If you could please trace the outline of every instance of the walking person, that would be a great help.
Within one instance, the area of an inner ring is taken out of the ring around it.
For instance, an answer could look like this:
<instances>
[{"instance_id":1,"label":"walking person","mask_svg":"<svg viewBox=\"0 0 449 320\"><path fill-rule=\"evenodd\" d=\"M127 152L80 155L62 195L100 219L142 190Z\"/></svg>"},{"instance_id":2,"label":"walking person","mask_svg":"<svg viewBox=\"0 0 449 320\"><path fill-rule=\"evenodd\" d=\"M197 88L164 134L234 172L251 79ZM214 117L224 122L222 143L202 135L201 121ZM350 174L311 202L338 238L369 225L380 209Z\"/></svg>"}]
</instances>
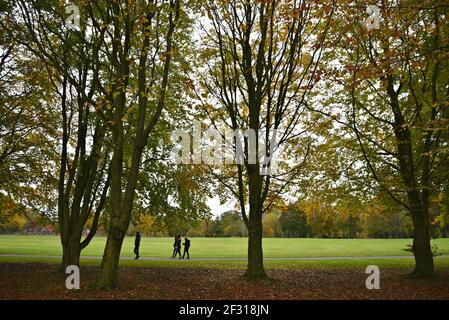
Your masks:
<instances>
[{"instance_id":1,"label":"walking person","mask_svg":"<svg viewBox=\"0 0 449 320\"><path fill-rule=\"evenodd\" d=\"M178 238L180 236L176 235L175 235L174 239L173 250L172 257L170 258L175 258L177 254L178 250L179 252L178 245L179 245Z\"/></svg>"},{"instance_id":2,"label":"walking person","mask_svg":"<svg viewBox=\"0 0 449 320\"><path fill-rule=\"evenodd\" d=\"M191 258L189 256L190 240L186 237L188 236L185 236L184 245L183 243L184 247L184 252L182 257L184 260L184 258L187 253L187 259Z\"/></svg>"},{"instance_id":3,"label":"walking person","mask_svg":"<svg viewBox=\"0 0 449 320\"><path fill-rule=\"evenodd\" d=\"M136 256L135 259L139 259L140 256L139 253L140 244L141 236L139 232L137 232L135 238L135 243L134 252Z\"/></svg>"},{"instance_id":4,"label":"walking person","mask_svg":"<svg viewBox=\"0 0 449 320\"><path fill-rule=\"evenodd\" d=\"M182 243L181 235L177 235L176 246L175 259L178 254L179 254L179 259L181 259L181 241Z\"/></svg>"},{"instance_id":5,"label":"walking person","mask_svg":"<svg viewBox=\"0 0 449 320\"><path fill-rule=\"evenodd\" d=\"M176 253L177 236L178 235L175 235L174 240L173 246L173 250L171 258L174 258Z\"/></svg>"}]
</instances>

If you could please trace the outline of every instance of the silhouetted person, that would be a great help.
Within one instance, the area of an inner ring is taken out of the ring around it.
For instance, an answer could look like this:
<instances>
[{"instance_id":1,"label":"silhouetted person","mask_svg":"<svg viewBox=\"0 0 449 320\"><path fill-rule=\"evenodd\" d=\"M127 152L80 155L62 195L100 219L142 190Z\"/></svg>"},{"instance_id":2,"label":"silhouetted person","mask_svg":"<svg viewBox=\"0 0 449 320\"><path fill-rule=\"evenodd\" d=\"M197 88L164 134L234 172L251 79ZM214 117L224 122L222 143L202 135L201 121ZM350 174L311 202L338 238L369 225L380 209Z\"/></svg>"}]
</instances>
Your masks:
<instances>
[{"instance_id":1,"label":"silhouetted person","mask_svg":"<svg viewBox=\"0 0 449 320\"><path fill-rule=\"evenodd\" d=\"M179 254L179 259L181 259L181 244L182 240L180 235L178 235L177 238L176 242L176 246L175 259L178 254Z\"/></svg>"},{"instance_id":2,"label":"silhouetted person","mask_svg":"<svg viewBox=\"0 0 449 320\"><path fill-rule=\"evenodd\" d=\"M189 259L189 255L190 241L186 236L185 239L183 246L184 244L184 252L182 257L184 260L184 257L187 253L187 259Z\"/></svg>"},{"instance_id":3,"label":"silhouetted person","mask_svg":"<svg viewBox=\"0 0 449 320\"><path fill-rule=\"evenodd\" d=\"M139 259L140 255L139 256L139 251L141 236L139 232L137 232L135 238L135 243L134 252L136 256L135 259Z\"/></svg>"},{"instance_id":4,"label":"silhouetted person","mask_svg":"<svg viewBox=\"0 0 449 320\"><path fill-rule=\"evenodd\" d=\"M178 250L178 237L180 236L176 235L175 235L173 247L174 247L172 255L172 259L173 257L174 259L177 254Z\"/></svg>"}]
</instances>

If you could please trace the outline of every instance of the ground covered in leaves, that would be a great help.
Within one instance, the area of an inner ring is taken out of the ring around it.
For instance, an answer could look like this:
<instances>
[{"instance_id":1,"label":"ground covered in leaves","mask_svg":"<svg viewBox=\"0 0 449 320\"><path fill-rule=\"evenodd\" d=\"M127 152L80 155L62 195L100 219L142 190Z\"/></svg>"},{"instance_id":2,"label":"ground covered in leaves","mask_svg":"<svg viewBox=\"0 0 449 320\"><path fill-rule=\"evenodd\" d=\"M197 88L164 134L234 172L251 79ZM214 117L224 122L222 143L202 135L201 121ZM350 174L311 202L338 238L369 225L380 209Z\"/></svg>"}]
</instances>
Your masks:
<instances>
[{"instance_id":1,"label":"ground covered in leaves","mask_svg":"<svg viewBox=\"0 0 449 320\"><path fill-rule=\"evenodd\" d=\"M188 299L293 299L297 300L310 299L449 299L449 274L446 270L437 270L438 276L430 280L409 279L403 276L412 270L394 269L381 269L381 290L366 290L365 281L368 276L363 268L336 268L285 270L267 270L269 280L252 281L244 279L242 270L228 270L197 268L154 268L122 267L119 274L120 288L108 291L94 289L95 279L99 271L99 267L81 266L81 290L70 291L65 288L66 275L55 272L56 266L51 264L29 263L0 263L0 299Z\"/></svg>"}]
</instances>

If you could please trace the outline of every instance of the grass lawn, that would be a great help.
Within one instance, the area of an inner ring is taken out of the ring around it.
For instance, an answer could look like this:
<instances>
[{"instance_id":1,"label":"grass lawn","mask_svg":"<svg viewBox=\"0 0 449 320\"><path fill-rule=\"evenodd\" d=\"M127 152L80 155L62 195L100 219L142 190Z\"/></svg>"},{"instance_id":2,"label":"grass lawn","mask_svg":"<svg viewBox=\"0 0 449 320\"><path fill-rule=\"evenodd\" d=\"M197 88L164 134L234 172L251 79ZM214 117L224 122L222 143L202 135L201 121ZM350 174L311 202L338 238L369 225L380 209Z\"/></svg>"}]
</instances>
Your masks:
<instances>
[{"instance_id":1,"label":"grass lawn","mask_svg":"<svg viewBox=\"0 0 449 320\"><path fill-rule=\"evenodd\" d=\"M334 268L359 268L364 270L369 265L376 265L382 268L392 268L413 269L414 265L414 259L405 258L403 259L353 259L331 260L291 260L265 261L264 266L266 270L287 269L311 269ZM247 261L231 261L227 260L219 261L195 260L182 260L162 261L140 260L120 260L120 266L125 267L174 268L224 269L229 270L246 270ZM0 256L0 263L44 263L57 265L61 262L60 258L28 257L4 257ZM435 267L440 268L449 269L449 257L436 257L434 261ZM81 266L100 266L101 260L85 259L81 259Z\"/></svg>"},{"instance_id":2,"label":"grass lawn","mask_svg":"<svg viewBox=\"0 0 449 320\"><path fill-rule=\"evenodd\" d=\"M407 244L411 244L411 239L327 239L279 238L263 238L264 257L269 258L331 257L354 256L389 256L410 255L410 253L403 250ZM62 253L59 237L55 236L0 235L0 254L17 254L58 256ZM212 257L235 258L245 258L247 254L247 238L191 238L191 257L204 258ZM148 238L142 237L140 250L142 257L152 257L167 258L171 255L173 239L169 238ZM96 237L81 254L85 256L102 256L106 240L106 237ZM133 257L133 237L126 237L122 249L122 257ZM444 239L435 239L432 243L437 245L440 252L445 255L449 254L449 238Z\"/></svg>"},{"instance_id":3,"label":"grass lawn","mask_svg":"<svg viewBox=\"0 0 449 320\"><path fill-rule=\"evenodd\" d=\"M263 242L265 258L342 257L349 256L390 256L411 255L403 249L412 241L409 239L296 239L265 238ZM59 237L55 236L44 236L0 235L0 254L11 254L45 256L60 256L61 252ZM404 257L404 259L362 259L290 261L266 261L264 266L268 269L284 269L324 267L338 268L353 267L365 267L371 264L375 264L381 267L400 268L412 268L415 260ZM206 258L246 258L247 238L192 238L191 257ZM120 266L153 267L184 267L230 269L244 269L247 261L201 261L197 260L185 261L170 261L120 260ZM143 237L141 243L141 257L167 258L172 253L172 238L147 238ZM60 262L60 258L34 257L14 257L0 256L0 262L42 262L56 264ZM83 256L97 256L101 258L106 239L105 237L98 237L93 239L91 243L83 252ZM122 253L122 257L133 257L133 237L127 237L124 242ZM432 242L437 245L441 253L445 255L449 254L449 239L437 239ZM449 267L449 257L437 257L434 264L439 267ZM81 260L81 264L88 266L97 266L101 263L99 259L90 259L86 258Z\"/></svg>"}]
</instances>

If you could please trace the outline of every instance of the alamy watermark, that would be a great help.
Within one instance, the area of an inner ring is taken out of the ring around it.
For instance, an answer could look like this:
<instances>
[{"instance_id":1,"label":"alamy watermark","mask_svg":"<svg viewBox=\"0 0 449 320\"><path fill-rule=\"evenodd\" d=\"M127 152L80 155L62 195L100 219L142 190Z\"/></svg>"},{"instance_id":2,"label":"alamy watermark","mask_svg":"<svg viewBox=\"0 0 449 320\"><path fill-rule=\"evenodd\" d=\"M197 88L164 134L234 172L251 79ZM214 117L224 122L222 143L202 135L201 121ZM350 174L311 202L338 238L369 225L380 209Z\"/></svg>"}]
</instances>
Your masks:
<instances>
[{"instance_id":1,"label":"alamy watermark","mask_svg":"<svg viewBox=\"0 0 449 320\"><path fill-rule=\"evenodd\" d=\"M378 266L376 265L370 265L366 267L365 273L370 274L367 278L365 282L365 285L368 290L372 290L374 289L379 290L380 288L380 270Z\"/></svg>"},{"instance_id":2,"label":"alamy watermark","mask_svg":"<svg viewBox=\"0 0 449 320\"><path fill-rule=\"evenodd\" d=\"M269 130L270 131L249 129L245 130L239 129L224 129L220 131L212 127L202 130L202 125L200 121L194 121L191 130L175 130L170 134L174 144L171 152L172 158L177 164L199 164L204 163L209 165L228 164L259 164L260 172L261 175L269 175L273 174L280 151L278 143L279 133L277 129Z\"/></svg>"},{"instance_id":3,"label":"alamy watermark","mask_svg":"<svg viewBox=\"0 0 449 320\"><path fill-rule=\"evenodd\" d=\"M66 278L65 286L66 285L67 290L79 290L80 288L80 270L78 266L74 265L70 265L66 267L65 273L70 275Z\"/></svg>"},{"instance_id":4,"label":"alamy watermark","mask_svg":"<svg viewBox=\"0 0 449 320\"><path fill-rule=\"evenodd\" d=\"M374 5L368 5L366 9L366 12L369 16L366 18L365 23L366 28L370 30L375 29L380 29L380 19L381 21L380 9L378 6Z\"/></svg>"},{"instance_id":5,"label":"alamy watermark","mask_svg":"<svg viewBox=\"0 0 449 320\"><path fill-rule=\"evenodd\" d=\"M69 16L65 21L67 28L72 29L70 30L75 30L79 31L80 29L80 10L78 6L70 3L65 7L66 14L70 15Z\"/></svg>"}]
</instances>

